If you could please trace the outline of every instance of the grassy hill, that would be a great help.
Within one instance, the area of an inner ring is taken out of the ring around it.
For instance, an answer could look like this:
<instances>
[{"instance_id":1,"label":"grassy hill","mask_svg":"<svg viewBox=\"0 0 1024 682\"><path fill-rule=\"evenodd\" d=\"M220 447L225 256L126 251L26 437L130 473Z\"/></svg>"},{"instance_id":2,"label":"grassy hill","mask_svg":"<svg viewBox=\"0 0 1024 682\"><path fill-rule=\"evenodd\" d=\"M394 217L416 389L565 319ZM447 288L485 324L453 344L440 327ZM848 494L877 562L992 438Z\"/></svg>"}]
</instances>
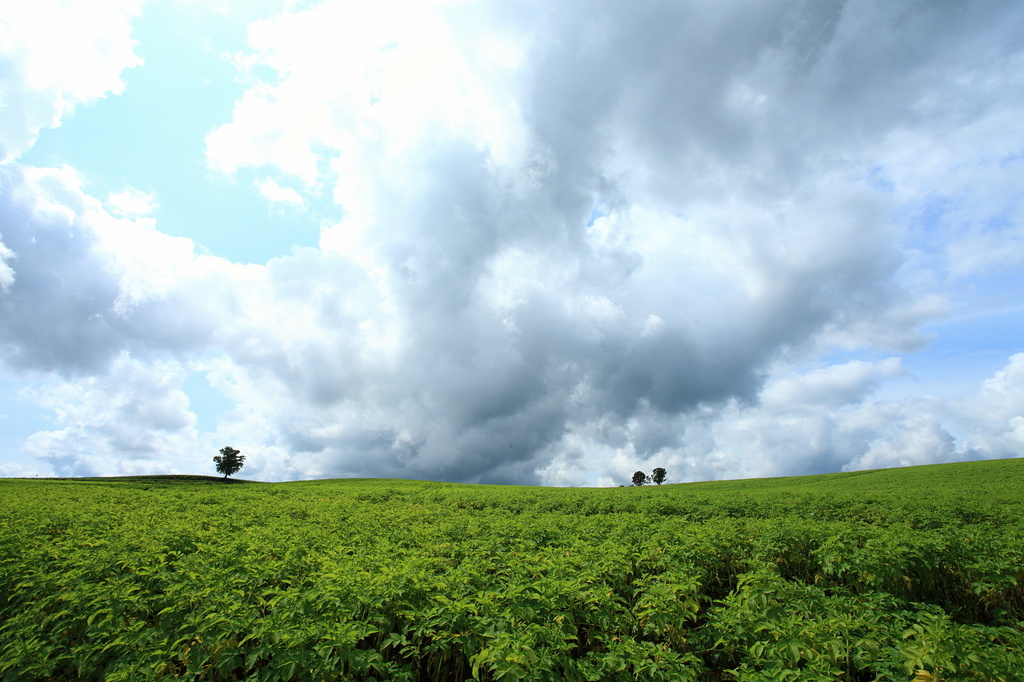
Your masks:
<instances>
[{"instance_id":1,"label":"grassy hill","mask_svg":"<svg viewBox=\"0 0 1024 682\"><path fill-rule=\"evenodd\" d=\"M151 485L201 485L222 484L253 483L253 481L231 478L226 479L222 476L169 474L171 475L140 475L93 477L56 478L31 479L31 480L54 481L85 483Z\"/></svg>"},{"instance_id":2,"label":"grassy hill","mask_svg":"<svg viewBox=\"0 0 1024 682\"><path fill-rule=\"evenodd\" d=\"M911 680L923 669L935 680L1024 680L1024 458L801 477L605 489L570 489L468 485L402 480L335 480L227 485L217 477L129 477L110 479L0 480L0 679L391 680Z\"/></svg>"}]
</instances>

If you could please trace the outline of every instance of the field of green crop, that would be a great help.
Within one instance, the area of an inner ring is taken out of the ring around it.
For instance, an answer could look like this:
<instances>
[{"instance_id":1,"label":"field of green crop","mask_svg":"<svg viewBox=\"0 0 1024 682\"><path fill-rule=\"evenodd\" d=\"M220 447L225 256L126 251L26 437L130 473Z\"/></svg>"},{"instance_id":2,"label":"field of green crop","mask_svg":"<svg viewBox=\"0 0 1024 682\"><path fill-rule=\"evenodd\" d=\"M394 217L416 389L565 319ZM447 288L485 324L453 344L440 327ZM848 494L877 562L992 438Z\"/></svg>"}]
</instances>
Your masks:
<instances>
[{"instance_id":1,"label":"field of green crop","mask_svg":"<svg viewBox=\"0 0 1024 682\"><path fill-rule=\"evenodd\" d=\"M0 680L800 680L933 680L1024 681L1024 458L808 477L610 489L566 489L476 486L393 480L347 480L223 485L203 479L0 480Z\"/></svg>"}]
</instances>

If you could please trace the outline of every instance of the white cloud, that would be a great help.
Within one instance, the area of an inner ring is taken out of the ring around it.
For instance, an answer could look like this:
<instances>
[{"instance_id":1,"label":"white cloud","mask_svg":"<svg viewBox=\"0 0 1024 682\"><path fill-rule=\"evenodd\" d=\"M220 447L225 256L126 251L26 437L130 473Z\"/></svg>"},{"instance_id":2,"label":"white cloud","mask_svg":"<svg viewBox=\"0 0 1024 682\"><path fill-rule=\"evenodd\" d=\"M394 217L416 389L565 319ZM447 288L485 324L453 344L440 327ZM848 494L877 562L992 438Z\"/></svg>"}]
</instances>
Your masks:
<instances>
[{"instance_id":1,"label":"white cloud","mask_svg":"<svg viewBox=\"0 0 1024 682\"><path fill-rule=\"evenodd\" d=\"M278 104L278 97L270 86L260 85L247 91L241 101L236 104L233 124L220 127L206 137L208 165L214 170L232 176L243 166L261 166L273 163L283 174L296 178L309 187L314 187L318 180L318 157L309 147L316 141L308 136L318 128L311 119L319 114L315 109L310 112L303 103L292 102L288 105Z\"/></svg>"},{"instance_id":2,"label":"white cloud","mask_svg":"<svg viewBox=\"0 0 1024 682\"><path fill-rule=\"evenodd\" d=\"M207 136L207 156L210 167L231 175L241 166L272 166L314 188L325 176L321 163L329 160L340 180L335 190L342 204L358 203L365 187L366 163L372 155L382 168L430 135L465 136L484 146L498 163L510 162L521 156L525 140L516 91L499 91L495 86L515 87L514 76L526 50L521 38L509 30L498 30L476 40L472 26L460 26L458 22L471 22L476 9L469 6L441 8L435 3L410 3L400 0L366 5L330 1L254 23L248 32L252 52L237 59L253 82L235 108L232 120ZM272 69L276 77L266 82L255 77L260 69ZM494 30L493 17L481 16ZM390 172L401 173L400 167L390 165Z\"/></svg>"},{"instance_id":3,"label":"white cloud","mask_svg":"<svg viewBox=\"0 0 1024 682\"><path fill-rule=\"evenodd\" d=\"M1024 456L1024 443L1021 439L1024 422L1024 353L1017 353L1010 357L1006 365L983 383L977 395L958 409L958 416L961 422L966 446L991 453L995 456L1009 457Z\"/></svg>"},{"instance_id":4,"label":"white cloud","mask_svg":"<svg viewBox=\"0 0 1024 682\"><path fill-rule=\"evenodd\" d=\"M15 254L0 241L0 294L6 292L14 282L15 276L13 269L8 265L7 261L14 258Z\"/></svg>"},{"instance_id":5,"label":"white cloud","mask_svg":"<svg viewBox=\"0 0 1024 682\"><path fill-rule=\"evenodd\" d=\"M126 189L109 195L105 204L106 209L115 216L125 218L137 218L150 215L158 208L159 204L156 195L133 188Z\"/></svg>"},{"instance_id":6,"label":"white cloud","mask_svg":"<svg viewBox=\"0 0 1024 682\"><path fill-rule=\"evenodd\" d=\"M31 2L9 2L0 18L0 74L4 75L0 94L0 162L15 159L33 145L40 130L60 125L62 118L77 106L123 89L122 72L141 63L130 37L131 20L140 13L145 0L35 0Z\"/></svg>"},{"instance_id":7,"label":"white cloud","mask_svg":"<svg viewBox=\"0 0 1024 682\"><path fill-rule=\"evenodd\" d=\"M824 408L834 408L861 401L883 381L903 373L899 358L890 358L876 363L856 361L815 370L802 375L775 378L766 385L761 394L762 405L769 411L818 411Z\"/></svg>"},{"instance_id":8,"label":"white cloud","mask_svg":"<svg viewBox=\"0 0 1024 682\"><path fill-rule=\"evenodd\" d=\"M196 470L192 467L196 447L195 416L188 410L188 398L181 389L185 374L180 364L173 362L140 362L123 353L113 360L107 372L84 380L51 381L33 390L31 397L52 411L58 429L35 433L24 446L29 453L48 463L57 475L122 475Z\"/></svg>"},{"instance_id":9,"label":"white cloud","mask_svg":"<svg viewBox=\"0 0 1024 682\"><path fill-rule=\"evenodd\" d=\"M302 206L305 202L301 195L294 188L283 187L272 178L268 177L263 177L257 179L254 183L261 196L269 202L273 204L285 204L295 206Z\"/></svg>"}]
</instances>

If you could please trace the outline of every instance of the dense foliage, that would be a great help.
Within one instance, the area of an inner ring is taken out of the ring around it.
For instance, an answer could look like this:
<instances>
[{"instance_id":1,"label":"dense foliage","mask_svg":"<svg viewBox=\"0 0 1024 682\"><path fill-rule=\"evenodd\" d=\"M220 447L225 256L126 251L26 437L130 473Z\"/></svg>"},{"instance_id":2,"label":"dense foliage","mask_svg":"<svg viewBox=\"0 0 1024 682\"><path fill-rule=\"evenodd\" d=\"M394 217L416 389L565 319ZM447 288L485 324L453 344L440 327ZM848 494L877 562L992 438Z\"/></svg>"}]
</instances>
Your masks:
<instances>
[{"instance_id":1,"label":"dense foliage","mask_svg":"<svg viewBox=\"0 0 1024 682\"><path fill-rule=\"evenodd\" d=\"M886 680L908 682L922 669L938 680L1024 680L1024 459L797 478L607 489L558 489L474 486L407 481L359 480L269 484L211 485L209 480L127 479L83 481L0 481L0 679L379 680Z\"/></svg>"},{"instance_id":2,"label":"dense foliage","mask_svg":"<svg viewBox=\"0 0 1024 682\"><path fill-rule=\"evenodd\" d=\"M220 454L213 457L217 472L224 474L225 479L226 478L238 472L244 466L245 456L241 455L240 451L229 446L220 449Z\"/></svg>"}]
</instances>

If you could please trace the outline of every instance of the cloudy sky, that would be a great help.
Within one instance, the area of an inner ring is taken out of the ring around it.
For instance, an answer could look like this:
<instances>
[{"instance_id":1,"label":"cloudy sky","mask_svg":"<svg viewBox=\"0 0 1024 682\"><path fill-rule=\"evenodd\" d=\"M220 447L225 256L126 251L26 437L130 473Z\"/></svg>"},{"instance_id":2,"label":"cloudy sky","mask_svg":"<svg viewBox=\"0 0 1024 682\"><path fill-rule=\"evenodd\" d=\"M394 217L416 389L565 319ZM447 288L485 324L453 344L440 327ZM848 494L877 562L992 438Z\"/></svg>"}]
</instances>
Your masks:
<instances>
[{"instance_id":1,"label":"cloudy sky","mask_svg":"<svg viewBox=\"0 0 1024 682\"><path fill-rule=\"evenodd\" d=\"M0 476L214 473L212 457L227 444L249 456L242 477L269 481L347 476L552 485L618 485L638 469L667 468L669 482L805 474L1024 455L1024 3L911 1L377 2L259 0L38 0L5 5L0 26Z\"/></svg>"}]
</instances>

